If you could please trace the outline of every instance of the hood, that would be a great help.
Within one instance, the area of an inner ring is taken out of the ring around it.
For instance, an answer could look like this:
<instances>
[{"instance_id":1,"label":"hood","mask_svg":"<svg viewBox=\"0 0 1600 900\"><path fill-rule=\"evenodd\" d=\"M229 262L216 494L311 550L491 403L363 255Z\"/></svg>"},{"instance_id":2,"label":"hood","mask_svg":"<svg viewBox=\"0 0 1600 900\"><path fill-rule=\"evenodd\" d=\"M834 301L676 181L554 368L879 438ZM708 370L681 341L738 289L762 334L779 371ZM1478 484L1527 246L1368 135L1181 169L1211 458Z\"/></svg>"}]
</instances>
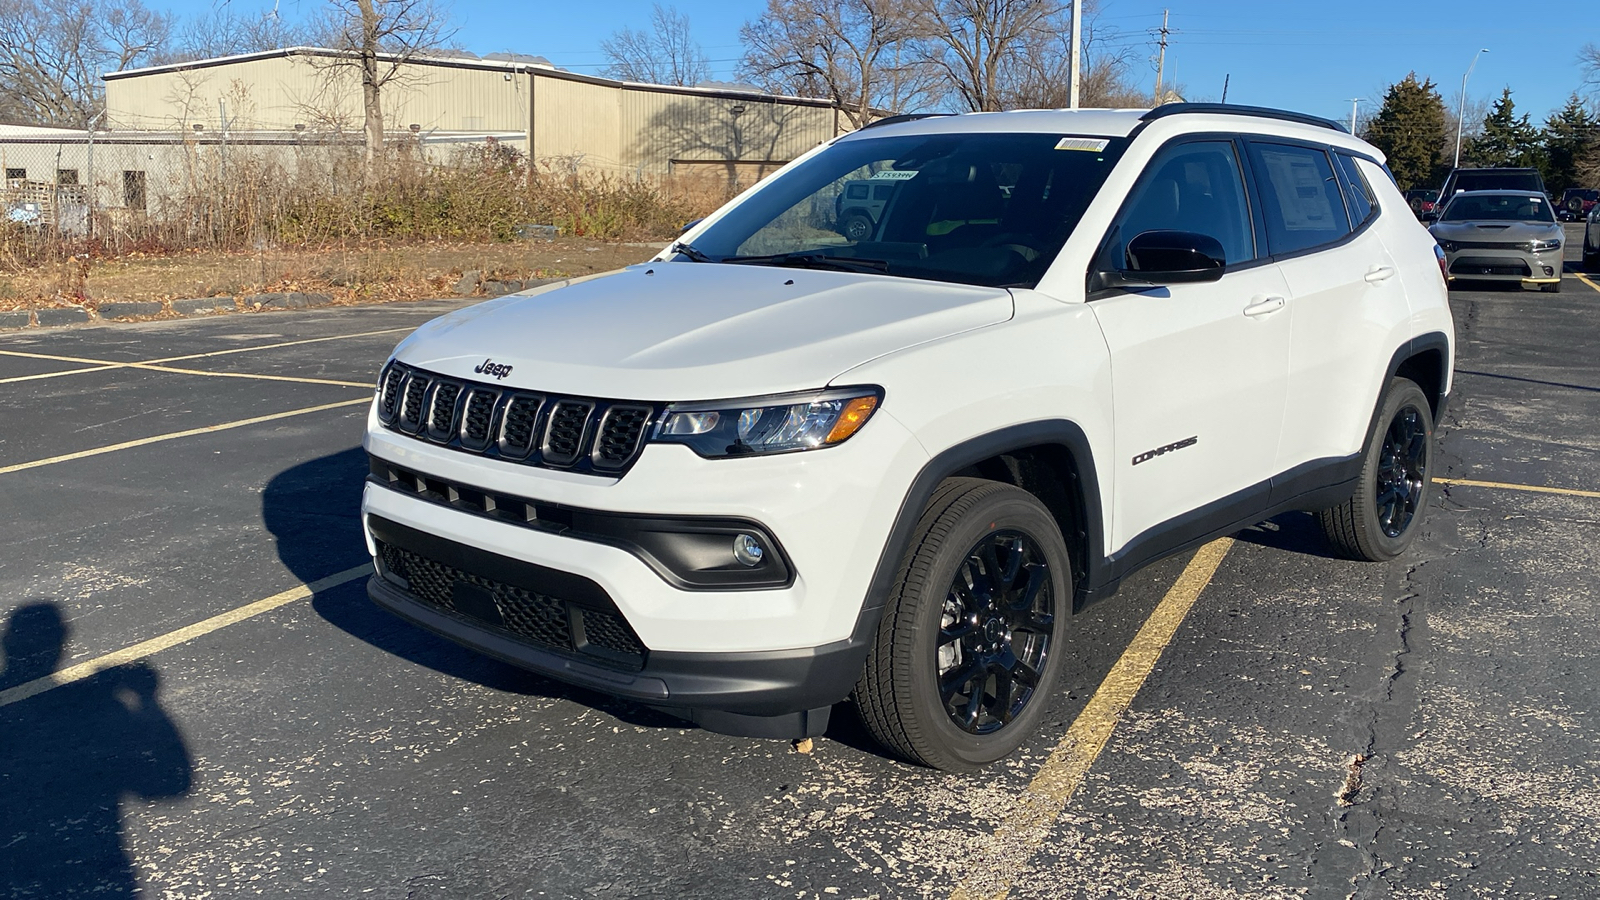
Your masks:
<instances>
[{"instance_id":1,"label":"hood","mask_svg":"<svg viewBox=\"0 0 1600 900\"><path fill-rule=\"evenodd\" d=\"M1561 226L1556 223L1520 222L1499 220L1467 221L1457 222L1435 222L1429 229L1436 239L1445 239L1457 241L1520 242L1549 238L1563 234Z\"/></svg>"},{"instance_id":2,"label":"hood","mask_svg":"<svg viewBox=\"0 0 1600 900\"><path fill-rule=\"evenodd\" d=\"M452 313L428 323L399 345L395 356L408 364L466 380L491 381L485 366L506 386L611 399L678 401L732 398L822 387L839 374L872 359L903 348L1005 321L1013 314L1012 298L1006 290L880 276L751 265L668 262L636 266L604 276L552 285L532 293L501 298Z\"/></svg>"}]
</instances>

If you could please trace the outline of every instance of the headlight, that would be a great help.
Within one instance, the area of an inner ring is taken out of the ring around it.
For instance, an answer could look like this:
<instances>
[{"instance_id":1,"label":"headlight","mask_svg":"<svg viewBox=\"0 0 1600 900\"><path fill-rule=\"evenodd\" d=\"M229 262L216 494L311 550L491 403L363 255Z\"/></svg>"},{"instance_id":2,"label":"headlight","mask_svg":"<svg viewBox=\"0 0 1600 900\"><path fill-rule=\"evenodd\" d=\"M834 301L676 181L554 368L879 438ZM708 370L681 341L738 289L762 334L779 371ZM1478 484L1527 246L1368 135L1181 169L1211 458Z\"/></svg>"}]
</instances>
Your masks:
<instances>
[{"instance_id":1,"label":"headlight","mask_svg":"<svg viewBox=\"0 0 1600 900\"><path fill-rule=\"evenodd\" d=\"M653 442L686 444L700 456L709 458L767 454L816 449L840 444L862 428L879 405L883 395L881 388L865 386L733 400L669 405L661 416L652 435Z\"/></svg>"},{"instance_id":2,"label":"headlight","mask_svg":"<svg viewBox=\"0 0 1600 900\"><path fill-rule=\"evenodd\" d=\"M1533 252L1542 252L1559 250L1563 242L1559 239L1552 239L1548 240L1536 240L1524 246Z\"/></svg>"}]
</instances>

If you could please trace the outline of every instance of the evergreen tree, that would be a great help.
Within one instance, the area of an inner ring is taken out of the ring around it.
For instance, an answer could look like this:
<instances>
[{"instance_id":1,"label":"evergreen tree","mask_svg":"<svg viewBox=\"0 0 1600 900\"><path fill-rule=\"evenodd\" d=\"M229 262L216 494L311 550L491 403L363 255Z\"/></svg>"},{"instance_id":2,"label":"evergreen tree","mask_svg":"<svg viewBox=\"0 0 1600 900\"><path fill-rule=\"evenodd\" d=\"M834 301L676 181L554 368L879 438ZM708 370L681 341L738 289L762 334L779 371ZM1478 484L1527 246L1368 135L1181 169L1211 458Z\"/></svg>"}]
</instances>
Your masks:
<instances>
[{"instance_id":1,"label":"evergreen tree","mask_svg":"<svg viewBox=\"0 0 1600 900\"><path fill-rule=\"evenodd\" d=\"M1544 158L1543 177L1552 196L1558 199L1566 188L1584 186L1581 182L1581 171L1586 157L1600 148L1600 119L1586 108L1575 91L1565 106L1547 119L1544 134Z\"/></svg>"},{"instance_id":2,"label":"evergreen tree","mask_svg":"<svg viewBox=\"0 0 1600 900\"><path fill-rule=\"evenodd\" d=\"M1431 80L1418 80L1415 72L1411 72L1402 81L1389 86L1380 110L1369 120L1363 137L1385 153L1389 166L1402 190L1431 187L1442 182L1445 164L1442 152L1446 117L1443 102Z\"/></svg>"},{"instance_id":3,"label":"evergreen tree","mask_svg":"<svg viewBox=\"0 0 1600 900\"><path fill-rule=\"evenodd\" d=\"M1542 157L1541 133L1532 123L1527 113L1517 118L1511 90L1507 87L1484 120L1482 133L1472 140L1469 156L1475 166L1492 167L1527 167L1539 165Z\"/></svg>"}]
</instances>

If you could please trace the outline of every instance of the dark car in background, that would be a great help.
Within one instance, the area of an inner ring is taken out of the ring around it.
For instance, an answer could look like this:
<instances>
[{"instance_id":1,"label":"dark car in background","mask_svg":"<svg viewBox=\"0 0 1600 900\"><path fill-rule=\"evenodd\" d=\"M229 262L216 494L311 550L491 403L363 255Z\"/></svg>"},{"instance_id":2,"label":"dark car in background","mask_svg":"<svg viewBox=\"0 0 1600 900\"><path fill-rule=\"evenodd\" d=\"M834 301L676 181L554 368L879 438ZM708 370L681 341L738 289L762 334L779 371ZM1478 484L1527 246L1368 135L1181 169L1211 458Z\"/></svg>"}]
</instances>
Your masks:
<instances>
[{"instance_id":1,"label":"dark car in background","mask_svg":"<svg viewBox=\"0 0 1600 900\"><path fill-rule=\"evenodd\" d=\"M1584 241L1582 248L1582 262L1585 273L1593 274L1600 273L1600 203L1597 203L1590 211L1586 221Z\"/></svg>"},{"instance_id":2,"label":"dark car in background","mask_svg":"<svg viewBox=\"0 0 1600 900\"><path fill-rule=\"evenodd\" d=\"M1442 212L1442 208L1458 193L1495 190L1500 191L1535 192L1549 196L1540 171L1534 168L1487 168L1457 168L1452 170L1438 195L1436 212Z\"/></svg>"},{"instance_id":3,"label":"dark car in background","mask_svg":"<svg viewBox=\"0 0 1600 900\"><path fill-rule=\"evenodd\" d=\"M1600 201L1600 189L1590 188L1568 188L1556 204L1557 216L1563 221L1583 221Z\"/></svg>"},{"instance_id":4,"label":"dark car in background","mask_svg":"<svg viewBox=\"0 0 1600 900\"><path fill-rule=\"evenodd\" d=\"M1434 190L1415 189L1404 192L1404 197L1413 213L1419 218L1435 212L1439 193Z\"/></svg>"}]
</instances>

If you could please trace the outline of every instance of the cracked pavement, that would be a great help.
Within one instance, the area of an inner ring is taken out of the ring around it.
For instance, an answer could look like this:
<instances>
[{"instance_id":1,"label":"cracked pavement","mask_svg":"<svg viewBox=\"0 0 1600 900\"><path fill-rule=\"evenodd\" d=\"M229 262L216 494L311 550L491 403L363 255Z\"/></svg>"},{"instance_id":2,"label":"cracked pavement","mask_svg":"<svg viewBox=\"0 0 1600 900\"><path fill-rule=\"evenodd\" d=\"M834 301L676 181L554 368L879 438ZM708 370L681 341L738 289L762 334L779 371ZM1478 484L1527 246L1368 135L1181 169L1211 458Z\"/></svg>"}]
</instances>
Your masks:
<instances>
[{"instance_id":1,"label":"cracked pavement","mask_svg":"<svg viewBox=\"0 0 1600 900\"><path fill-rule=\"evenodd\" d=\"M944 897L970 870L1018 796L1187 561L1176 557L1133 576L1115 599L1086 611L1043 734L982 776L947 776L884 759L845 710L808 755L787 744L710 735L660 714L536 678L461 649L375 610L356 581L69 686L0 708L0 897L78 896L236 897ZM1600 499L1436 484L1421 542L1387 566L1333 560L1312 517L1291 513L1242 532L1043 844L1011 887L1012 897L1600 897L1600 593ZM363 409L354 406L8 474L0 523L0 620L29 605L56 608L68 630L60 666L83 661L364 562L354 511L366 463L358 448ZM1600 484L1600 294L1573 280L1561 295L1465 289L1453 293L1460 340L1456 393L1437 443L1436 476L1595 490ZM9 421L30 424L0 432L0 467L49 454L362 395L359 389L118 370L5 384ZM416 325L454 304L413 304L0 336L0 348L125 361ZM195 369L369 381L399 333L187 361ZM48 665L44 639L7 659L4 680ZM59 370L63 364L0 356L0 379Z\"/></svg>"}]
</instances>

